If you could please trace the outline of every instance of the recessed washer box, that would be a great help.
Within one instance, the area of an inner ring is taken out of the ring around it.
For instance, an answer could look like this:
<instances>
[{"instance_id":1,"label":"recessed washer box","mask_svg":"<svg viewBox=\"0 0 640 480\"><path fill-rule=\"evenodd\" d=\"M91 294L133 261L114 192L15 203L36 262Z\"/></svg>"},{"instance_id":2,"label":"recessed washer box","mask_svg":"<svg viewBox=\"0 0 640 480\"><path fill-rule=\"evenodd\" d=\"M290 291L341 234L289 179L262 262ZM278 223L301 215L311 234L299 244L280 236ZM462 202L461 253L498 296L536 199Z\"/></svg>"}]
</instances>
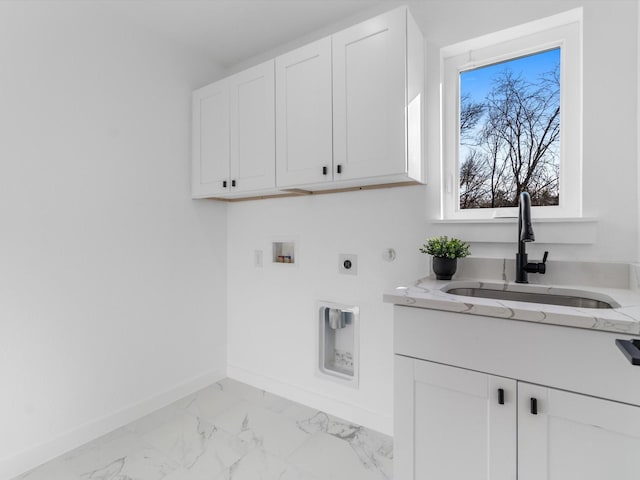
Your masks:
<instances>
[{"instance_id":1,"label":"recessed washer box","mask_svg":"<svg viewBox=\"0 0 640 480\"><path fill-rule=\"evenodd\" d=\"M317 371L321 376L343 383L358 389L359 381L359 307L329 302L318 302L318 340Z\"/></svg>"}]
</instances>

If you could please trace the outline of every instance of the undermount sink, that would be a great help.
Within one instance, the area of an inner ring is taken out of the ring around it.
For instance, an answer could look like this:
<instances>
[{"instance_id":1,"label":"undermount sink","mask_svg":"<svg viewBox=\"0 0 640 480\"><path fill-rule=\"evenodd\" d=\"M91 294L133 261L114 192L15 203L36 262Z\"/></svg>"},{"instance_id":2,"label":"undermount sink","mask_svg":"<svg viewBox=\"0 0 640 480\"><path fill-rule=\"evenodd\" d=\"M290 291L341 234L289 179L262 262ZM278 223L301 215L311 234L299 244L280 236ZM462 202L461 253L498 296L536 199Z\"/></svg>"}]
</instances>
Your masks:
<instances>
[{"instance_id":1,"label":"undermount sink","mask_svg":"<svg viewBox=\"0 0 640 480\"><path fill-rule=\"evenodd\" d=\"M565 290L561 293L551 293L536 291L526 291L510 290L476 287L457 287L453 285L448 288L442 290L447 293L462 296L487 298L499 300L505 300L574 307L584 308L605 309L615 308L620 307L614 301L604 295L596 294L599 298L593 298L585 297L583 292L576 291L575 293Z\"/></svg>"}]
</instances>

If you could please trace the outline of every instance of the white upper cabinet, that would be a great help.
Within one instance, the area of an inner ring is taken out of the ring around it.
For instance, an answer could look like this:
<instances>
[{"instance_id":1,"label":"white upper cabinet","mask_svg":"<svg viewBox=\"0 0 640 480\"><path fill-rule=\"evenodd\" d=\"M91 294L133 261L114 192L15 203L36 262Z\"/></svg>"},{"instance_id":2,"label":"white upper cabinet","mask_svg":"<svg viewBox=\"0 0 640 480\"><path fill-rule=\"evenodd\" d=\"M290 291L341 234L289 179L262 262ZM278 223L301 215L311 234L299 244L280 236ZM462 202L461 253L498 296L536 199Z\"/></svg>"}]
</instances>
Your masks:
<instances>
[{"instance_id":1,"label":"white upper cabinet","mask_svg":"<svg viewBox=\"0 0 640 480\"><path fill-rule=\"evenodd\" d=\"M193 94L193 144L192 193L194 198L223 194L229 191L230 164L229 121L229 96L228 81L225 79L197 90Z\"/></svg>"},{"instance_id":2,"label":"white upper cabinet","mask_svg":"<svg viewBox=\"0 0 640 480\"><path fill-rule=\"evenodd\" d=\"M271 60L197 90L193 94L193 139L192 194L194 198L214 197L231 198L266 192L275 189L275 182L274 61Z\"/></svg>"},{"instance_id":3,"label":"white upper cabinet","mask_svg":"<svg viewBox=\"0 0 640 480\"><path fill-rule=\"evenodd\" d=\"M266 62L239 73L229 78L230 94L230 167L231 193L251 192L275 188L275 120L274 59Z\"/></svg>"},{"instance_id":4,"label":"white upper cabinet","mask_svg":"<svg viewBox=\"0 0 640 480\"><path fill-rule=\"evenodd\" d=\"M333 180L332 126L331 37L328 37L288 53L276 58L276 125L277 187L292 187L325 182Z\"/></svg>"},{"instance_id":5,"label":"white upper cabinet","mask_svg":"<svg viewBox=\"0 0 640 480\"><path fill-rule=\"evenodd\" d=\"M384 184L425 181L422 154L422 126L424 74L424 57L422 36L407 8L401 7L283 55L194 92L193 196L224 198L248 197L282 193L293 190L330 190Z\"/></svg>"},{"instance_id":6,"label":"white upper cabinet","mask_svg":"<svg viewBox=\"0 0 640 480\"><path fill-rule=\"evenodd\" d=\"M334 158L336 181L361 178L399 175L423 182L420 126L423 83L423 44L422 37L407 9L402 7L332 35L333 61ZM407 114L412 107L412 115Z\"/></svg>"}]
</instances>

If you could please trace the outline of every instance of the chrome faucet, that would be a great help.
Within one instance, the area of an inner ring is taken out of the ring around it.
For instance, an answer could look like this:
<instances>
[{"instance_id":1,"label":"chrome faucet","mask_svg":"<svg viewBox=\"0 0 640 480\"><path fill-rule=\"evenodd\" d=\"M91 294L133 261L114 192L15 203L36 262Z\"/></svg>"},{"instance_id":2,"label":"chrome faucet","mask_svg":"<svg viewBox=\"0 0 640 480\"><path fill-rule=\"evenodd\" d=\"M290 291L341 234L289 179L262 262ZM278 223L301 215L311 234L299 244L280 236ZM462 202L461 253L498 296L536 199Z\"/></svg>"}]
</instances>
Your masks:
<instances>
[{"instance_id":1,"label":"chrome faucet","mask_svg":"<svg viewBox=\"0 0 640 480\"><path fill-rule=\"evenodd\" d=\"M516 255L516 283L528 283L528 273L537 273L544 274L546 271L546 263L548 255L548 251L545 252L541 263L529 263L526 251L526 243L536 241L531 222L531 201L528 192L521 192L519 200L518 237L518 251Z\"/></svg>"}]
</instances>

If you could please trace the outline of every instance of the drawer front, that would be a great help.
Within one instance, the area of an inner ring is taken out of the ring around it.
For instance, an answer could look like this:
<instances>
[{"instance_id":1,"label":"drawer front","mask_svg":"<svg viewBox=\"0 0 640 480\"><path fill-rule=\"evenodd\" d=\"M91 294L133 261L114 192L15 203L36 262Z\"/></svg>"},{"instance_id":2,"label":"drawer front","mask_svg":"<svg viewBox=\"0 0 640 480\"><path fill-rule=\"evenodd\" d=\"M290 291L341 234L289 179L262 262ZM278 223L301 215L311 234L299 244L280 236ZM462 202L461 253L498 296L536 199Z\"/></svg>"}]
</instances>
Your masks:
<instances>
[{"instance_id":1,"label":"drawer front","mask_svg":"<svg viewBox=\"0 0 640 480\"><path fill-rule=\"evenodd\" d=\"M519 321L400 306L394 306L394 352L398 354L511 378L640 406L640 366L633 366L616 345L615 340L638 338L627 335Z\"/></svg>"}]
</instances>

